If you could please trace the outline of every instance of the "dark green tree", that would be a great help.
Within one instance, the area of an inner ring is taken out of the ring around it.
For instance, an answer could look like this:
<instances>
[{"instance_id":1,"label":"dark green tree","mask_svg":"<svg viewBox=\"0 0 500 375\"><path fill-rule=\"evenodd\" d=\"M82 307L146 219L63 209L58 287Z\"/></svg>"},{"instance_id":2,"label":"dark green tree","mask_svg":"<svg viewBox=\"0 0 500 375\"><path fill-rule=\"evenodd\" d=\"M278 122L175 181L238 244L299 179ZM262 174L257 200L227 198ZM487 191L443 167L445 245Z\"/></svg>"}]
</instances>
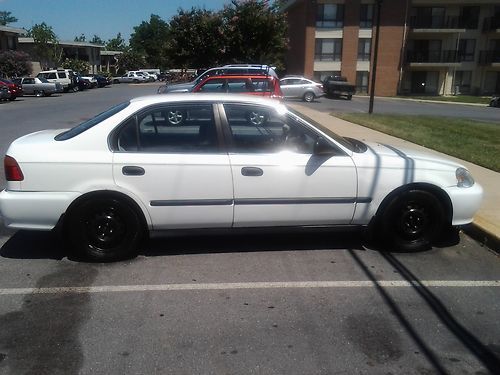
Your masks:
<instances>
[{"instance_id":1,"label":"dark green tree","mask_svg":"<svg viewBox=\"0 0 500 375\"><path fill-rule=\"evenodd\" d=\"M101 45L105 45L105 43L98 35L94 34L92 40L91 38L90 43Z\"/></svg>"},{"instance_id":2,"label":"dark green tree","mask_svg":"<svg viewBox=\"0 0 500 375\"><path fill-rule=\"evenodd\" d=\"M145 62L142 55L132 50L128 50L117 56L118 72L122 73L129 70L137 70L144 67Z\"/></svg>"},{"instance_id":3,"label":"dark green tree","mask_svg":"<svg viewBox=\"0 0 500 375\"><path fill-rule=\"evenodd\" d=\"M149 22L144 21L138 26L134 27L134 31L131 35L129 43L131 49L136 52L144 55L146 63L149 67L157 68L166 66L166 63L162 54L163 46L168 41L169 29L168 24L157 15L151 14Z\"/></svg>"},{"instance_id":4,"label":"dark green tree","mask_svg":"<svg viewBox=\"0 0 500 375\"><path fill-rule=\"evenodd\" d=\"M5 26L10 23L14 23L18 21L18 19L10 14L12 13L8 11L0 11L0 24L1 26Z\"/></svg>"},{"instance_id":5,"label":"dark green tree","mask_svg":"<svg viewBox=\"0 0 500 375\"><path fill-rule=\"evenodd\" d=\"M30 57L27 53L20 51L14 51L9 50L0 52L0 72L8 77L14 77L27 75L31 74L32 69L31 68Z\"/></svg>"},{"instance_id":6,"label":"dark green tree","mask_svg":"<svg viewBox=\"0 0 500 375\"><path fill-rule=\"evenodd\" d=\"M231 62L250 63L257 63L274 65L279 69L284 69L284 56L288 46L287 35L287 24L285 15L280 9L280 3L263 0L251 0L241 1L233 0L230 5L225 6L222 12L226 56Z\"/></svg>"},{"instance_id":7,"label":"dark green tree","mask_svg":"<svg viewBox=\"0 0 500 375\"><path fill-rule=\"evenodd\" d=\"M41 65L44 70L51 66L56 67L61 63L62 59L63 51L58 42L58 40L51 26L48 26L44 21L40 24L35 24L26 34L34 39L34 46L35 52L40 60Z\"/></svg>"},{"instance_id":8,"label":"dark green tree","mask_svg":"<svg viewBox=\"0 0 500 375\"><path fill-rule=\"evenodd\" d=\"M66 58L61 64L63 68L72 70L75 72L81 73L85 73L89 71L89 64L85 61L77 59L70 59Z\"/></svg>"},{"instance_id":9,"label":"dark green tree","mask_svg":"<svg viewBox=\"0 0 500 375\"><path fill-rule=\"evenodd\" d=\"M127 49L127 45L125 44L125 40L122 38L121 33L118 33L116 37L108 40L109 41L105 44L106 50L115 51L124 51Z\"/></svg>"},{"instance_id":10,"label":"dark green tree","mask_svg":"<svg viewBox=\"0 0 500 375\"><path fill-rule=\"evenodd\" d=\"M226 60L224 45L224 38L223 23L219 13L193 7L190 11L181 10L172 18L169 24L170 32L164 51L166 58L171 62L173 66L183 68L204 68L216 65Z\"/></svg>"}]
</instances>

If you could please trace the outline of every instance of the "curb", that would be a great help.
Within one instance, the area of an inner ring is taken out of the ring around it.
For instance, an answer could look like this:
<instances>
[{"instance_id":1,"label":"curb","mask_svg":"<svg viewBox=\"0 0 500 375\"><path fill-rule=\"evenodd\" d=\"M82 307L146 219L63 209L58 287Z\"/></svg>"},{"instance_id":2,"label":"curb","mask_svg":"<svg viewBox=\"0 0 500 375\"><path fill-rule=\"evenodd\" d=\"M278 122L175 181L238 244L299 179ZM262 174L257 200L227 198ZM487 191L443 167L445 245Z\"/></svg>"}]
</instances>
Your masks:
<instances>
[{"instance_id":1,"label":"curb","mask_svg":"<svg viewBox=\"0 0 500 375\"><path fill-rule=\"evenodd\" d=\"M474 222L462 228L463 232L481 244L482 246L487 248L498 255L500 255L500 239L494 234L490 232L480 225Z\"/></svg>"},{"instance_id":2,"label":"curb","mask_svg":"<svg viewBox=\"0 0 500 375\"><path fill-rule=\"evenodd\" d=\"M385 99L398 100L405 101L409 101L425 103L445 104L456 105L463 105L481 107L489 107L489 105L484 103L474 103L460 102L442 101L422 99L416 99L400 97L376 97L374 98ZM362 98L366 98L367 96L358 95L354 95L353 97Z\"/></svg>"}]
</instances>

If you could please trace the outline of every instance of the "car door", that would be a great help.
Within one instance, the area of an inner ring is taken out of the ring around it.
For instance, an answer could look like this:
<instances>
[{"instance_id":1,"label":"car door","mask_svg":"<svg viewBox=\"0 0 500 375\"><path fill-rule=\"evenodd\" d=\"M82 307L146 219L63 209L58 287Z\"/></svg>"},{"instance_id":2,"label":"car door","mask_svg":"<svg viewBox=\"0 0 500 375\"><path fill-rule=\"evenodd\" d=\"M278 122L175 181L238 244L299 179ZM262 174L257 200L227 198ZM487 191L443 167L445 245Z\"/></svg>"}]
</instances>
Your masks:
<instances>
[{"instance_id":1,"label":"car door","mask_svg":"<svg viewBox=\"0 0 500 375\"><path fill-rule=\"evenodd\" d=\"M233 218L233 187L228 155L221 150L213 104L196 102L154 106L142 111L125 121L111 138L114 150L113 165L115 184L139 198L149 210L154 229L185 228L231 227ZM177 114L175 123L168 120L171 113Z\"/></svg>"},{"instance_id":2,"label":"car door","mask_svg":"<svg viewBox=\"0 0 500 375\"><path fill-rule=\"evenodd\" d=\"M300 94L299 92L301 87L299 79L291 78L285 78L280 81L280 83L281 89L285 98L295 98L299 96Z\"/></svg>"},{"instance_id":3,"label":"car door","mask_svg":"<svg viewBox=\"0 0 500 375\"><path fill-rule=\"evenodd\" d=\"M35 89L35 79L33 78L23 78L22 83L22 87L25 94L33 94Z\"/></svg>"},{"instance_id":4,"label":"car door","mask_svg":"<svg viewBox=\"0 0 500 375\"><path fill-rule=\"evenodd\" d=\"M351 222L357 197L357 179L356 170L351 157L332 142L331 153L327 155L314 155L315 143L325 137L291 114L279 115L269 107L228 103L222 105L223 121L226 127L226 136L230 145L229 155L233 177L234 189L234 227L347 224Z\"/></svg>"}]
</instances>

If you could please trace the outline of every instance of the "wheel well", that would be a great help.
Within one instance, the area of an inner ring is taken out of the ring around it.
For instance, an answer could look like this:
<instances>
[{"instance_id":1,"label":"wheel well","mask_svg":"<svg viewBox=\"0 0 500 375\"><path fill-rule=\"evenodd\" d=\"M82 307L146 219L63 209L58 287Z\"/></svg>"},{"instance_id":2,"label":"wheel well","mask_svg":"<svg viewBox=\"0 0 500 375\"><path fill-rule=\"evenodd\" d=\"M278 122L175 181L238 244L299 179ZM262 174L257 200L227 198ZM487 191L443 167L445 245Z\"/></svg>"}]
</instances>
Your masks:
<instances>
[{"instance_id":1,"label":"wheel well","mask_svg":"<svg viewBox=\"0 0 500 375\"><path fill-rule=\"evenodd\" d=\"M134 209L139 216L144 232L147 237L148 233L148 226L142 210L139 206L133 199L126 195L120 192L108 190L103 191L96 191L90 192L80 196L72 202L61 217L58 226L62 224L63 231L65 223L64 217L71 213L72 209L80 203L88 199L97 198L113 198L118 199L124 201Z\"/></svg>"},{"instance_id":2,"label":"wheel well","mask_svg":"<svg viewBox=\"0 0 500 375\"><path fill-rule=\"evenodd\" d=\"M451 200L446 192L440 188L434 185L426 183L414 183L399 187L387 195L379 206L375 215L372 220L373 221L380 217L388 205L393 199L395 197L403 192L411 190L418 190L425 191L434 195L440 201L442 205L444 210L445 218L447 224L451 225L453 213L453 208Z\"/></svg>"}]
</instances>

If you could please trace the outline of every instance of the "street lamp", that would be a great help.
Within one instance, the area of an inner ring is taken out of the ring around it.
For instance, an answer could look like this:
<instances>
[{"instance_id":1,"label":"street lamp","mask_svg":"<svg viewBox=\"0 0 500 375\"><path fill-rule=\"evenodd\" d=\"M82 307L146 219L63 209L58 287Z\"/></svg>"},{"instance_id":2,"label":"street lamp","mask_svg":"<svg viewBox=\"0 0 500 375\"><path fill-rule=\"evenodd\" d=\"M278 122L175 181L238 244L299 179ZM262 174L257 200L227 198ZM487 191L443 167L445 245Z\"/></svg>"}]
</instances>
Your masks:
<instances>
[{"instance_id":1,"label":"street lamp","mask_svg":"<svg viewBox=\"0 0 500 375\"><path fill-rule=\"evenodd\" d=\"M380 21L381 5L383 0L376 0L377 7L376 30L375 40L374 53L373 63L370 88L370 92L369 109L368 114L372 114L373 110L374 98L375 89L376 75L377 64L378 52L379 37L380 29Z\"/></svg>"}]
</instances>

